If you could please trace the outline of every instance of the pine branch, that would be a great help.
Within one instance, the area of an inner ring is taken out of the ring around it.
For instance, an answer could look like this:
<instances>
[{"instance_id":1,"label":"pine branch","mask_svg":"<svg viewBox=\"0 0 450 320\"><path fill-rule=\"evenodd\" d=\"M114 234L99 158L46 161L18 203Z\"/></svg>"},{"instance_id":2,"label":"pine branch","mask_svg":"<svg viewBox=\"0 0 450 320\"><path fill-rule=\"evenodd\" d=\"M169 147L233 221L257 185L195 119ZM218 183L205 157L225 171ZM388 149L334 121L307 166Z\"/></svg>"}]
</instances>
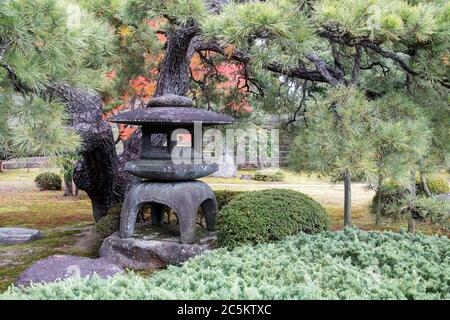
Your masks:
<instances>
[{"instance_id":1,"label":"pine branch","mask_svg":"<svg viewBox=\"0 0 450 320\"><path fill-rule=\"evenodd\" d=\"M389 51L380 47L380 46L375 43L371 42L367 40L362 40L358 42L362 47L368 48L379 54L385 58L389 59L395 62L404 70L409 73L413 75L420 75L417 71L413 70L403 59L394 52Z\"/></svg>"},{"instance_id":2,"label":"pine branch","mask_svg":"<svg viewBox=\"0 0 450 320\"><path fill-rule=\"evenodd\" d=\"M264 65L263 64L263 68L269 71L277 73L291 77L296 78L318 82L323 82L328 83L329 81L319 72L315 70L312 70L301 67L285 67L277 62L271 62ZM236 50L231 54L226 54L224 48L215 42L203 42L199 40L195 47L196 52L209 51L217 53L235 61L247 64L252 60L249 54L245 52L240 50Z\"/></svg>"},{"instance_id":3,"label":"pine branch","mask_svg":"<svg viewBox=\"0 0 450 320\"><path fill-rule=\"evenodd\" d=\"M32 89L28 87L19 80L13 68L5 61L0 61L0 66L6 70L9 78L14 89L22 93L25 93L33 91Z\"/></svg>"},{"instance_id":4,"label":"pine branch","mask_svg":"<svg viewBox=\"0 0 450 320\"><path fill-rule=\"evenodd\" d=\"M310 60L316 67L317 71L319 71L322 76L327 80L327 82L334 86L338 86L339 84L343 82L343 78L337 78L336 75L338 72L332 70L332 68L327 65L324 60L319 57L316 53L308 53L306 56L308 60ZM334 74L333 76L332 71Z\"/></svg>"}]
</instances>

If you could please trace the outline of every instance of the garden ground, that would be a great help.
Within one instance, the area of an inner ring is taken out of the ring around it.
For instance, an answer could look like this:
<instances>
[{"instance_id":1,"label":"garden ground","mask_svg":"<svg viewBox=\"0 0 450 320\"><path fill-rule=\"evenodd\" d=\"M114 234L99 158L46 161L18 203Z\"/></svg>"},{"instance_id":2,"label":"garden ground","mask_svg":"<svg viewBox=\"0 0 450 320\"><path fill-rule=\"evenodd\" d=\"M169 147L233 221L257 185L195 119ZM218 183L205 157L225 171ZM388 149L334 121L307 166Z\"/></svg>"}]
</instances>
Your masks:
<instances>
[{"instance_id":1,"label":"garden ground","mask_svg":"<svg viewBox=\"0 0 450 320\"><path fill-rule=\"evenodd\" d=\"M63 191L38 191L34 186L34 177L40 173L39 169L10 170L0 174L0 227L17 226L40 229L46 236L39 240L26 244L0 246L0 292L4 291L15 279L20 273L36 261L54 254L69 254L94 257L97 253L95 242L90 231L93 225L90 201L82 191L77 197L63 197ZM286 188L306 193L325 206L331 216L333 229L341 229L343 224L343 185L331 185L323 179L286 172L286 178L285 182L261 182L236 179L206 178L201 179L209 184L217 191L223 189L248 191L275 188ZM355 183L353 187L353 223L362 230L379 229L397 231L406 226L405 221L390 222L380 227L375 226L373 217L368 213L368 206L373 195L373 191L368 190L364 185ZM418 222L417 229L422 232L429 234L444 233L430 225ZM251 172L243 171L238 174Z\"/></svg>"}]
</instances>

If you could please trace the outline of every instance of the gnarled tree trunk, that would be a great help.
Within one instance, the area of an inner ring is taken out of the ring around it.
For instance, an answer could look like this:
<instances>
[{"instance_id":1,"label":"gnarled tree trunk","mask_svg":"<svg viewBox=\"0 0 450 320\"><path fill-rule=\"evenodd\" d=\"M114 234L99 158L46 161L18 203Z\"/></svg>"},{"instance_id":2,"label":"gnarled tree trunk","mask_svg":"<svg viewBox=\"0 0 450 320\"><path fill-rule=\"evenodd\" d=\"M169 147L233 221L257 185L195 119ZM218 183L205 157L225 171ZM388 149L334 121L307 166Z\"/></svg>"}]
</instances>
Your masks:
<instances>
[{"instance_id":1,"label":"gnarled tree trunk","mask_svg":"<svg viewBox=\"0 0 450 320\"><path fill-rule=\"evenodd\" d=\"M98 221L101 217L105 216L109 208L114 207L118 202L122 201L124 186L118 178L118 173L119 163L115 148L111 126L107 122L102 119L102 102L100 96L94 92L73 87L65 83L52 84L47 90L50 95L66 105L69 115L69 126L75 129L83 139L82 160L78 161L74 170L73 179L77 187L87 193L92 203L94 219Z\"/></svg>"},{"instance_id":2,"label":"gnarled tree trunk","mask_svg":"<svg viewBox=\"0 0 450 320\"><path fill-rule=\"evenodd\" d=\"M159 74L155 96L161 96L170 93L180 95L186 95L189 89L189 67L194 50L192 44L193 39L199 30L196 23L188 23L187 25L170 31L167 36L165 55L160 67Z\"/></svg>"}]
</instances>

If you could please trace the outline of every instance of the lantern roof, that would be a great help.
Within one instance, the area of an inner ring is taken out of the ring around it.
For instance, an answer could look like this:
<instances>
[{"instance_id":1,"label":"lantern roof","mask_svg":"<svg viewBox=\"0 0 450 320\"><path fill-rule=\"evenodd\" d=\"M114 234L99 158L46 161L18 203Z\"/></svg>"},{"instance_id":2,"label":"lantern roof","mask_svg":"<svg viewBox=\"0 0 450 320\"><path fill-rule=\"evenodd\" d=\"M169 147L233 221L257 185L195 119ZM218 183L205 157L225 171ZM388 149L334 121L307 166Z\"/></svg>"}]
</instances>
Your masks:
<instances>
[{"instance_id":1,"label":"lantern roof","mask_svg":"<svg viewBox=\"0 0 450 320\"><path fill-rule=\"evenodd\" d=\"M233 117L207 110L194 108L191 99L174 95L167 95L160 97L151 99L146 108L120 113L109 118L108 121L116 123L120 123L136 125L153 124L177 124L181 125L194 124L194 122L200 122L204 125L229 124L236 122Z\"/></svg>"}]
</instances>

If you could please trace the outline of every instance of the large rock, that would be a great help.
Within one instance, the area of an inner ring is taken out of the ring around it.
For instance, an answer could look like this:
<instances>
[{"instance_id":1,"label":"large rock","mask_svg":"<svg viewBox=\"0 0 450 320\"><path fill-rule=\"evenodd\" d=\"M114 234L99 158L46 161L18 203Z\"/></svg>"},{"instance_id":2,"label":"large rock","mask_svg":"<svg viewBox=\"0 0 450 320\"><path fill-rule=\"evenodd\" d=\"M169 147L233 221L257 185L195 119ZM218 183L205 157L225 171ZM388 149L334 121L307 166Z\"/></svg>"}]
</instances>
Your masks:
<instances>
[{"instance_id":1,"label":"large rock","mask_svg":"<svg viewBox=\"0 0 450 320\"><path fill-rule=\"evenodd\" d=\"M233 178L237 176L237 169L233 158L229 154L225 154L219 158L218 165L218 170L214 173L211 175L214 177L229 178Z\"/></svg>"},{"instance_id":2,"label":"large rock","mask_svg":"<svg viewBox=\"0 0 450 320\"><path fill-rule=\"evenodd\" d=\"M170 235L164 232L155 232L154 229L146 235L141 234L137 228L136 238L120 238L119 231L105 239L100 249L100 257L104 258L122 267L137 269L157 269L162 268L168 265L179 265L191 258L214 248L216 237L214 233L203 233L197 230L197 236L196 241L192 244L183 244L179 242L179 235Z\"/></svg>"},{"instance_id":3,"label":"large rock","mask_svg":"<svg viewBox=\"0 0 450 320\"><path fill-rule=\"evenodd\" d=\"M122 268L109 262L105 259L93 259L81 257L62 255L55 255L48 258L38 261L22 273L15 282L16 286L27 286L33 283L46 283L64 279L71 277L90 277L95 273L102 278L106 278L123 272Z\"/></svg>"},{"instance_id":4,"label":"large rock","mask_svg":"<svg viewBox=\"0 0 450 320\"><path fill-rule=\"evenodd\" d=\"M24 243L32 241L38 239L42 237L42 235L39 230L33 229L22 228L12 227L6 228L0 228L0 244L13 244Z\"/></svg>"}]
</instances>

